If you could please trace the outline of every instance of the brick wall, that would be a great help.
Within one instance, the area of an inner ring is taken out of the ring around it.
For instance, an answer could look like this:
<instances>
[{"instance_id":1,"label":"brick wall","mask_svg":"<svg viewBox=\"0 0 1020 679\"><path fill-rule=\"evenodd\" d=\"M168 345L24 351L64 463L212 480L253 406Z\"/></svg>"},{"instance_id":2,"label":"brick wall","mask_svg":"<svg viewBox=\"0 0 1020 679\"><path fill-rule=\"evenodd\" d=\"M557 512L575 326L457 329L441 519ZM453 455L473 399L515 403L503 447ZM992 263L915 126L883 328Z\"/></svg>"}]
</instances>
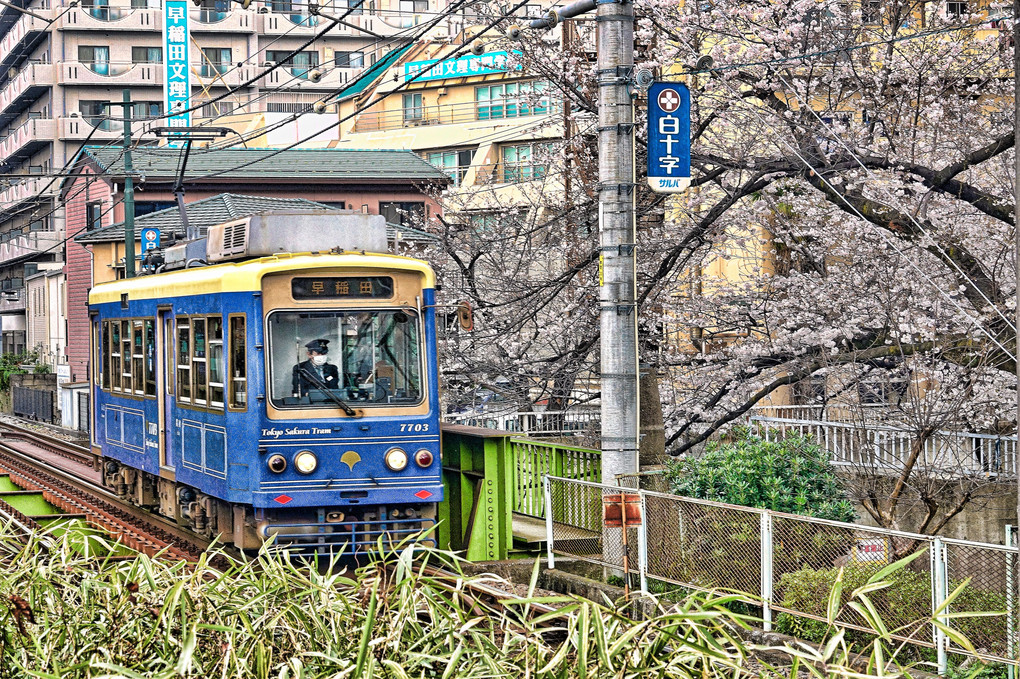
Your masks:
<instances>
[{"instance_id":1,"label":"brick wall","mask_svg":"<svg viewBox=\"0 0 1020 679\"><path fill-rule=\"evenodd\" d=\"M90 334L88 312L88 292L92 285L92 256L90 251L73 240L86 228L87 204L94 201L103 201L105 213L111 203L111 187L104 181L98 180L88 167L83 167L82 173L66 191L67 201L65 205L66 233L67 240L65 273L66 279L67 326L66 353L71 372L71 382L88 380L88 367ZM103 214L103 225L112 224L112 214Z\"/></svg>"}]
</instances>

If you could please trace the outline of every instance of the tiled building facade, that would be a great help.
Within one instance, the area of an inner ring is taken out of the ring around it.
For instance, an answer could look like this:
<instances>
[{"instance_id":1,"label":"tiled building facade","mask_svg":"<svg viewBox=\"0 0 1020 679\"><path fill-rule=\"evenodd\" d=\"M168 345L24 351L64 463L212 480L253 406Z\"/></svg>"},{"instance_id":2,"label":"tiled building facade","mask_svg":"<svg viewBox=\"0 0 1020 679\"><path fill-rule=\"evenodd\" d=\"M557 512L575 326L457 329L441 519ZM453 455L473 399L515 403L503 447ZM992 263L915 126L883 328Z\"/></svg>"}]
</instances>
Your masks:
<instances>
[{"instance_id":1,"label":"tiled building facade","mask_svg":"<svg viewBox=\"0 0 1020 679\"><path fill-rule=\"evenodd\" d=\"M60 174L84 144L120 145L124 123L111 119L107 103L121 101L123 89L131 92L134 141L156 143L145 119L160 115L163 97L162 10L159 0L17 0L0 8L0 340L0 351L32 350L27 344L25 281L46 264L87 256L71 243L65 251L65 239L86 225L70 222L59 200ZM204 119L232 112L262 113L265 118L288 115L340 88L392 49L413 38L413 27L441 6L434 0L367 0L340 24L324 32L328 19L308 13L308 5L282 0L268 0L243 9L238 4L218 2L190 10L192 105L202 107L193 114ZM347 12L347 0L337 0L337 5L321 3L325 14ZM166 202L138 201L139 214L166 207ZM110 196L78 196L64 193L69 201L108 201ZM67 305L83 304L83 298L69 291ZM283 66L267 72L278 61ZM97 184L94 191L109 191Z\"/></svg>"}]
</instances>

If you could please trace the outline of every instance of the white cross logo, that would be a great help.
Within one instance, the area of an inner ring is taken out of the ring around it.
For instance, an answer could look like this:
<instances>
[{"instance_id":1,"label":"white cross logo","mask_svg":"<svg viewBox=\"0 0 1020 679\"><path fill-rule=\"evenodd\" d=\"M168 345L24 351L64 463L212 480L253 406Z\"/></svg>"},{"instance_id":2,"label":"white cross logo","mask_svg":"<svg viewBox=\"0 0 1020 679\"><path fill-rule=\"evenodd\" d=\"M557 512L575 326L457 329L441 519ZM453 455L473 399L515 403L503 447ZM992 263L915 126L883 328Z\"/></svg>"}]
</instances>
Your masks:
<instances>
[{"instance_id":1,"label":"white cross logo","mask_svg":"<svg viewBox=\"0 0 1020 679\"><path fill-rule=\"evenodd\" d=\"M681 101L679 94L674 89L665 89L658 94L657 101L659 106L665 113L671 113L675 111L679 108Z\"/></svg>"}]
</instances>

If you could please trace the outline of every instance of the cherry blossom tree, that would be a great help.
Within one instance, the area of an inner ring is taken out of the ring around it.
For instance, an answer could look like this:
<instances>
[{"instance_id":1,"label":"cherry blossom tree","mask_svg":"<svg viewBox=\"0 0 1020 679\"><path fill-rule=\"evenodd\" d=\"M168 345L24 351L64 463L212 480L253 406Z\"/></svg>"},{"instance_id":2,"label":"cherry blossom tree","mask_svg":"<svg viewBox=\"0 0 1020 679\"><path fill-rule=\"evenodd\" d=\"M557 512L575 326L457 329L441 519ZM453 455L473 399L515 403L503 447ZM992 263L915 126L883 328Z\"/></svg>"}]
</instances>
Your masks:
<instances>
[{"instance_id":1,"label":"cherry blossom tree","mask_svg":"<svg viewBox=\"0 0 1020 679\"><path fill-rule=\"evenodd\" d=\"M939 428L999 431L1015 420L1015 333L1011 320L1015 297L1012 202L1012 48L991 21L1004 11L994 4L973 15L967 2L793 0L639 1L637 68L650 68L661 78L685 82L692 90L692 184L682 197L654 196L637 177L639 291L642 358L660 374L668 453L689 453L763 402L804 394L807 381L821 382L845 403L859 403L862 384L905 374L930 385L898 419L916 430L918 447ZM521 68L550 82L550 90L566 102L567 113L547 124L558 125L563 137L549 148L547 176L528 190L526 204L501 204L496 181L463 191L437 230L446 298L473 300L479 330L446 338L447 367L477 383L504 375L521 404L540 397L571 406L571 387L598 371L596 107L598 92L591 22L574 22L566 33L531 31L499 47L519 51ZM900 492L925 505L938 492L916 493L921 469L908 469ZM468 204L484 202L493 218L483 233L472 226ZM959 511L955 505L935 507L922 524L933 531ZM873 519L886 526L896 523L897 503L874 509ZM688 66L707 54L714 64L701 70ZM962 489L967 501L985 491Z\"/></svg>"}]
</instances>

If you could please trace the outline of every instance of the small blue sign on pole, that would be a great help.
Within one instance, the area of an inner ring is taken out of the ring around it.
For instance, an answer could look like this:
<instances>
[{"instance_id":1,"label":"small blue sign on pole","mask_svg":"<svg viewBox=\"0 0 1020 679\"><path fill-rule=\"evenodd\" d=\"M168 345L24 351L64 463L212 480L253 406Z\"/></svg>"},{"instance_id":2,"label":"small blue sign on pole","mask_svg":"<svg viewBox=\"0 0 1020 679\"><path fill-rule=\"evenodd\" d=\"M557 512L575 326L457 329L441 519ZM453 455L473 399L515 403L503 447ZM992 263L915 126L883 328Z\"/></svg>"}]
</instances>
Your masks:
<instances>
[{"instance_id":1,"label":"small blue sign on pole","mask_svg":"<svg viewBox=\"0 0 1020 679\"><path fill-rule=\"evenodd\" d=\"M685 191L689 187L691 174L690 151L690 91L684 84L668 82L655 82L648 89L648 157L647 180L651 190L660 193L677 193Z\"/></svg>"},{"instance_id":2,"label":"small blue sign on pole","mask_svg":"<svg viewBox=\"0 0 1020 679\"><path fill-rule=\"evenodd\" d=\"M161 233L158 228L151 227L147 227L140 230L140 235L143 253L149 250L159 249Z\"/></svg>"}]
</instances>

